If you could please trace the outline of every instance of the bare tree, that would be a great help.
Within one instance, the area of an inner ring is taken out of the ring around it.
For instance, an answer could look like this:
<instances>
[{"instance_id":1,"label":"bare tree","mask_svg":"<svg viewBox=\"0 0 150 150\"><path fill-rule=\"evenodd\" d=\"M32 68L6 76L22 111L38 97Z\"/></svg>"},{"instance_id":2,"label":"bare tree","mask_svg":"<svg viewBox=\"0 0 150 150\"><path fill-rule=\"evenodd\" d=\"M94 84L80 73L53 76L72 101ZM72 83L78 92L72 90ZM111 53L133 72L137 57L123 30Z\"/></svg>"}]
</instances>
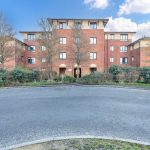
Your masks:
<instances>
[{"instance_id":1,"label":"bare tree","mask_svg":"<svg viewBox=\"0 0 150 150\"><path fill-rule=\"evenodd\" d=\"M49 71L50 78L52 78L53 68L52 69L53 63L53 57L57 54L59 50L59 46L58 45L59 39L57 34L57 30L56 26L54 26L52 22L51 22L47 19L41 18L39 22L39 25L42 31L41 32L40 39L39 39L40 41L40 45L45 47L45 51L41 52L39 52L39 56L40 60L44 57L46 60L47 68L48 73Z\"/></svg>"},{"instance_id":2,"label":"bare tree","mask_svg":"<svg viewBox=\"0 0 150 150\"><path fill-rule=\"evenodd\" d=\"M77 78L79 78L80 70L81 63L85 62L89 60L90 51L91 47L90 46L89 41L83 31L81 27L75 24L72 28L71 38L70 47L72 48L70 48L72 51L73 60L76 65L77 65L76 68L76 74Z\"/></svg>"},{"instance_id":3,"label":"bare tree","mask_svg":"<svg viewBox=\"0 0 150 150\"><path fill-rule=\"evenodd\" d=\"M0 68L4 68L4 63L13 57L14 57L15 53L12 49L11 44L10 46L9 41L13 40L14 38L14 34L15 36L12 26L8 23L7 22L3 13L1 11L0 13L0 65L1 63Z\"/></svg>"}]
</instances>

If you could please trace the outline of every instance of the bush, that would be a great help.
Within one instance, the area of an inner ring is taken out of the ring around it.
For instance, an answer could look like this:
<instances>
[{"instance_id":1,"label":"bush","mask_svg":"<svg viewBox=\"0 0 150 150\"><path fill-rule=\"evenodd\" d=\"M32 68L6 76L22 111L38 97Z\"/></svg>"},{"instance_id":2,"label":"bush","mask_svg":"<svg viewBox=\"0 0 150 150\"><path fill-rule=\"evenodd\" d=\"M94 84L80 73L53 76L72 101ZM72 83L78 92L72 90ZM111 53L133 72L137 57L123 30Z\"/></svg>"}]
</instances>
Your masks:
<instances>
[{"instance_id":1,"label":"bush","mask_svg":"<svg viewBox=\"0 0 150 150\"><path fill-rule=\"evenodd\" d=\"M0 86L4 86L6 82L7 76L7 71L3 69L0 69Z\"/></svg>"},{"instance_id":2,"label":"bush","mask_svg":"<svg viewBox=\"0 0 150 150\"><path fill-rule=\"evenodd\" d=\"M84 76L79 79L77 79L78 84L79 83L86 84L100 84L105 82L106 81L105 76L104 74L99 72L94 72L96 73L93 73L89 75Z\"/></svg>"},{"instance_id":3,"label":"bush","mask_svg":"<svg viewBox=\"0 0 150 150\"><path fill-rule=\"evenodd\" d=\"M64 78L63 76L63 82L66 83L71 83L76 82L76 79L73 77L69 76L65 76Z\"/></svg>"},{"instance_id":4,"label":"bush","mask_svg":"<svg viewBox=\"0 0 150 150\"><path fill-rule=\"evenodd\" d=\"M140 69L140 76L143 80L145 83L150 83L150 67L144 67Z\"/></svg>"},{"instance_id":5,"label":"bush","mask_svg":"<svg viewBox=\"0 0 150 150\"><path fill-rule=\"evenodd\" d=\"M126 82L134 82L138 80L139 76L139 75L138 71L136 67L128 66L129 67L124 67L122 68L122 72L124 76L124 77L123 81Z\"/></svg>"},{"instance_id":6,"label":"bush","mask_svg":"<svg viewBox=\"0 0 150 150\"><path fill-rule=\"evenodd\" d=\"M119 76L118 75L122 72L122 68L121 67L117 65L114 65L110 67L109 70L109 72L112 76L113 74L113 81L118 82L119 82Z\"/></svg>"},{"instance_id":7,"label":"bush","mask_svg":"<svg viewBox=\"0 0 150 150\"><path fill-rule=\"evenodd\" d=\"M20 68L15 68L17 69L14 69L11 73L14 81L17 82L23 83L26 82L32 82L36 80L38 80L39 73L37 71L33 71Z\"/></svg>"}]
</instances>

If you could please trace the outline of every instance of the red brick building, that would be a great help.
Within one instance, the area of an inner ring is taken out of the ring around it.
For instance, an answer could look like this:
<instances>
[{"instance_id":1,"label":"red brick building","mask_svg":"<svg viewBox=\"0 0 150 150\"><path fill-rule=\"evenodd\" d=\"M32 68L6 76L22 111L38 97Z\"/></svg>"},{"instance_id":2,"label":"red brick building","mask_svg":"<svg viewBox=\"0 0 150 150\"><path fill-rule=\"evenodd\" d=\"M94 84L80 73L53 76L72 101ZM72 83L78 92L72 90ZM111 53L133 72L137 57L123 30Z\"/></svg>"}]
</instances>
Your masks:
<instances>
[{"instance_id":1,"label":"red brick building","mask_svg":"<svg viewBox=\"0 0 150 150\"><path fill-rule=\"evenodd\" d=\"M150 44L147 45L147 48L142 42L144 39L139 40L133 43L132 42L132 38L135 32L105 32L104 30L106 25L108 21L107 19L49 19L57 28L59 39L60 39L58 43L61 47L59 52L54 58L53 56L52 65L53 71L57 72L58 75L64 74L72 76L76 76L76 68L77 64L73 60L71 52L69 45L71 37L71 27L76 23L78 23L87 39L89 39L90 48L89 57L87 61L81 63L80 68L80 75L82 76L90 73L96 71L102 72L107 71L110 66L114 64L125 66L150 66L149 60ZM24 64L26 68L42 70L46 70L46 58L38 59L37 54L42 51L46 51L45 47L39 44L39 35L42 33L38 31L37 32L33 31L23 31L19 32L24 36L24 43L29 46L25 49L24 58ZM131 50L131 47L135 47L134 51ZM142 43L137 47L137 43ZM150 40L146 42L150 43ZM133 58L135 61L134 63Z\"/></svg>"},{"instance_id":2,"label":"red brick building","mask_svg":"<svg viewBox=\"0 0 150 150\"><path fill-rule=\"evenodd\" d=\"M0 61L0 68L3 68L9 70L15 69L14 68L19 66L21 67L25 67L24 64L24 57L25 47L26 47L24 43L19 40L15 38L9 38L11 39L7 41L6 46L7 51L10 51L11 55L11 57L7 57L7 55L5 56L5 60L4 65L3 67Z\"/></svg>"},{"instance_id":3,"label":"red brick building","mask_svg":"<svg viewBox=\"0 0 150 150\"><path fill-rule=\"evenodd\" d=\"M128 45L128 49L130 52L130 64L131 66L140 67L150 66L150 38L145 37L145 38L138 39L138 40Z\"/></svg>"}]
</instances>

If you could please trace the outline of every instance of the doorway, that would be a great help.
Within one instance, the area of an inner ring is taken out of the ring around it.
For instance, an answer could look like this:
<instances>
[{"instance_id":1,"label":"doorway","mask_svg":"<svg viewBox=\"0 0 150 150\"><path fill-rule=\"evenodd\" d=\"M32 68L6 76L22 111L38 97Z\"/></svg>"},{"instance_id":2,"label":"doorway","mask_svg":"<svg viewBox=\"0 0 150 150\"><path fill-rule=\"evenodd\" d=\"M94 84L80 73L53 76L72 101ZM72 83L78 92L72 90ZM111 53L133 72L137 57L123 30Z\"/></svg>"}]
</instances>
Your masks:
<instances>
[{"instance_id":1,"label":"doorway","mask_svg":"<svg viewBox=\"0 0 150 150\"><path fill-rule=\"evenodd\" d=\"M59 76L61 77L65 76L66 68L59 68Z\"/></svg>"},{"instance_id":2,"label":"doorway","mask_svg":"<svg viewBox=\"0 0 150 150\"><path fill-rule=\"evenodd\" d=\"M90 68L90 72L91 74L96 72L97 70L97 68Z\"/></svg>"},{"instance_id":3,"label":"doorway","mask_svg":"<svg viewBox=\"0 0 150 150\"><path fill-rule=\"evenodd\" d=\"M77 69L78 68L74 68L74 77L77 78L77 73L78 75ZM79 68L79 78L81 78L81 68Z\"/></svg>"}]
</instances>

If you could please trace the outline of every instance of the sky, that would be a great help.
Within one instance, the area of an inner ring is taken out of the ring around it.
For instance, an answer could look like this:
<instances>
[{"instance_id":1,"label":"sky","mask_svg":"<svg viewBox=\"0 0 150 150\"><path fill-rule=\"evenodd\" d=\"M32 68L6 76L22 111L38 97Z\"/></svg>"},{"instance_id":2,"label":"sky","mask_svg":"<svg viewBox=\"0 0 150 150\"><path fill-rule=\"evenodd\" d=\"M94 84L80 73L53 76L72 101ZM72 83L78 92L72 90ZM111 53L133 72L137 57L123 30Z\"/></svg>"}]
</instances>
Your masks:
<instances>
[{"instance_id":1,"label":"sky","mask_svg":"<svg viewBox=\"0 0 150 150\"><path fill-rule=\"evenodd\" d=\"M37 22L41 18L45 18L49 17L56 18L95 18L99 19L108 18L109 22L105 30L108 31L136 31L137 33L134 38L136 39L145 36L150 36L150 0L1 0L0 5L0 11L2 11L6 17L8 21L13 27L17 33L16 37L22 40L22 38L18 31L35 31L40 30Z\"/></svg>"}]
</instances>

